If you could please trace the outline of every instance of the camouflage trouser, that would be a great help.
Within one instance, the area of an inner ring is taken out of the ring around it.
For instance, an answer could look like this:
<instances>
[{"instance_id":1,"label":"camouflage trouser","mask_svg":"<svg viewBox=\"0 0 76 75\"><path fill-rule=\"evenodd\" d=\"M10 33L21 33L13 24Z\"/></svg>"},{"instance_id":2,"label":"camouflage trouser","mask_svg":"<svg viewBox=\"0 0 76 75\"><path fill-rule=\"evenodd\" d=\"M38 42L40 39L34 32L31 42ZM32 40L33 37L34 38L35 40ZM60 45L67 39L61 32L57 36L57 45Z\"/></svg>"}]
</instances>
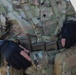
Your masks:
<instances>
[{"instance_id":1,"label":"camouflage trouser","mask_svg":"<svg viewBox=\"0 0 76 75\"><path fill-rule=\"evenodd\" d=\"M32 63L34 64L25 71L23 70L17 70L13 68L10 66L11 67L7 66L7 63L2 59L4 61L0 61L2 62L0 70L0 75L10 75L8 74L13 75L24 75L24 73L27 73L25 75L27 74L28 75L54 75L54 70L53 72L54 68L53 69L54 65L54 58L56 54L58 51L50 51L43 53L42 56L40 54L41 58L43 55L43 58L41 59L37 58L39 59L36 60L40 62L36 64ZM44 51L39 51L39 52L43 52ZM36 52L35 53L31 53L34 55ZM37 52L38 53L38 50Z\"/></svg>"},{"instance_id":2,"label":"camouflage trouser","mask_svg":"<svg viewBox=\"0 0 76 75\"><path fill-rule=\"evenodd\" d=\"M44 69L37 70L33 70L33 68L30 68L30 70L29 69L27 73L26 71L24 72L23 70L19 70L19 71L11 67L10 66L10 71L7 71L9 70L5 67L2 67L0 70L0 75L25 75L23 74L27 75L25 74L30 75L54 75L53 70L53 65L49 65L49 69L48 66ZM29 72L29 71L30 71L30 72Z\"/></svg>"},{"instance_id":3,"label":"camouflage trouser","mask_svg":"<svg viewBox=\"0 0 76 75\"><path fill-rule=\"evenodd\" d=\"M29 75L54 75L54 59L55 55L59 52L57 50L55 51L49 51L42 54L43 59L42 57L41 61L38 57L38 59L36 59L38 62L36 66L34 65L26 70L25 73ZM33 53L33 54L34 55L36 52ZM35 56L34 59L35 60ZM37 52L38 54L38 51ZM40 52L41 52L41 51L40 50ZM41 58L41 55L40 56Z\"/></svg>"},{"instance_id":4,"label":"camouflage trouser","mask_svg":"<svg viewBox=\"0 0 76 75\"><path fill-rule=\"evenodd\" d=\"M10 67L6 65L8 64L4 63L0 68L0 75L23 75L24 71L22 70L17 70L13 68L10 66Z\"/></svg>"}]
</instances>

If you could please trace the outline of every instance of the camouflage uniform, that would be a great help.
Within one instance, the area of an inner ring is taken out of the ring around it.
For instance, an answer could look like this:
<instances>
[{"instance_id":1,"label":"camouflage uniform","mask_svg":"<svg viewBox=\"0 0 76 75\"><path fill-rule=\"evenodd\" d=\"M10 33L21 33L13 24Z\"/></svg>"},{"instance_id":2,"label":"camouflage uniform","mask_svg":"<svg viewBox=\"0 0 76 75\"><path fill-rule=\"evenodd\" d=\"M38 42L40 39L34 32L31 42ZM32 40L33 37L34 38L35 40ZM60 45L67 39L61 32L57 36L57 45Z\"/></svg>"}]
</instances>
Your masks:
<instances>
[{"instance_id":1,"label":"camouflage uniform","mask_svg":"<svg viewBox=\"0 0 76 75\"><path fill-rule=\"evenodd\" d=\"M29 0L30 1L26 0L22 0L20 5L21 5L22 9L18 12L14 11L11 12L7 15L10 16L10 13L12 14L14 18L12 19L10 20L12 20L12 24L10 28L10 30L8 34L8 35L4 38L8 40L8 39L12 40L17 41L24 44L24 46L26 45L25 42L26 42L25 39L27 33L33 34L37 36L37 42L46 42L51 41L49 42L55 41L58 39L55 36L58 32L62 26L63 24L64 19L65 21L65 15L67 11L66 10L66 1L64 0L40 0L42 1L38 0L31 0L33 1ZM29 70L24 71L29 74L27 75L48 75L52 74L53 75L54 73L53 68L54 62L54 58L57 52L58 52L57 50L51 51L47 51L41 50L43 51L35 52L31 52L31 56L32 60L36 60L36 66L33 66L32 69L30 67ZM23 74L23 70L19 71L16 70L11 68L10 71L11 69L11 75L19 75ZM35 39L36 38L32 38L33 41L31 42L36 42ZM21 14L22 12L25 16L25 17L23 16L18 15Z\"/></svg>"}]
</instances>

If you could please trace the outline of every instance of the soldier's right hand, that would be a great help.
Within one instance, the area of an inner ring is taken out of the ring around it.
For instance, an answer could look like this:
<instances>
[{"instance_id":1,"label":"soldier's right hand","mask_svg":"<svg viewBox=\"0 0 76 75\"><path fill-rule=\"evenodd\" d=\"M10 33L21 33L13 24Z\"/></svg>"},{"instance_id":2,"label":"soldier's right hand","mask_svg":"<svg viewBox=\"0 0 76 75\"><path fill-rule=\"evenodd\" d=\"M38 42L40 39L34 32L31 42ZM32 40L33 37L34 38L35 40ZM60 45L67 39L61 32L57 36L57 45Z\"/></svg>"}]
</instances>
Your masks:
<instances>
[{"instance_id":1,"label":"soldier's right hand","mask_svg":"<svg viewBox=\"0 0 76 75\"><path fill-rule=\"evenodd\" d=\"M22 69L26 69L32 65L30 61L31 59L29 55L28 54L29 51L20 45L12 41L4 41L0 48L1 54L8 63L10 65L16 69L18 70Z\"/></svg>"}]
</instances>

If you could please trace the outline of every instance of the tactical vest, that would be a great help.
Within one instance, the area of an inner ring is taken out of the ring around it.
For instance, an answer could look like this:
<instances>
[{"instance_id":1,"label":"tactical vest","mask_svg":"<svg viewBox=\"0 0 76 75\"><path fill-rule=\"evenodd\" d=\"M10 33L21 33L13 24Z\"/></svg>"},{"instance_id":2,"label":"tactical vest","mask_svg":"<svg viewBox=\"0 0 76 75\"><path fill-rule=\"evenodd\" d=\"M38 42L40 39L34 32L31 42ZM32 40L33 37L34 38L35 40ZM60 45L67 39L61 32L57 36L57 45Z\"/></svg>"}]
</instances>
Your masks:
<instances>
[{"instance_id":1,"label":"tactical vest","mask_svg":"<svg viewBox=\"0 0 76 75\"><path fill-rule=\"evenodd\" d=\"M53 64L54 63L53 60L54 60L54 58L57 52L58 52L56 48L56 43L53 43L57 41L57 38L56 35L58 32L60 30L63 24L64 19L65 20L65 15L67 11L66 11L66 1L64 0L61 1L60 0L42 0L38 2L38 0L32 0L32 1L31 0L20 0L19 4L20 3L20 5L22 9L21 9L21 11L18 12L18 11L16 12L16 11L12 11L8 13L8 15L12 19L12 22L13 23L10 28L9 34L7 34L7 36L6 35L4 39L7 39L7 40L9 39L20 43L20 44L23 45L25 48L27 44L28 46L30 46L28 49L30 49L33 50L33 52L31 52L31 57L33 60L36 60L37 69L35 69L33 70L33 66L32 69L30 68L29 69L25 71L25 73L28 73L30 75L31 74L31 75L37 75L38 74L38 75L41 74L41 75L44 75L45 74L48 73L48 75L50 75L50 74L54 74L54 72L53 72L53 65L55 65ZM9 67L8 68L6 64L3 65L5 66L5 69L3 70L2 68L1 70L3 75L6 75L7 73L9 74L10 73L11 75L20 75L23 74L24 72L22 69L21 71L17 71L17 70L15 70L14 68L10 67L10 69L9 69ZM19 14L21 14L21 13L24 14L22 15L21 18ZM36 43L40 45L37 45L37 46L35 45ZM10 71L7 71L5 69L10 70ZM48 43L50 41L51 42L51 46L50 43ZM55 51L51 51L51 50L55 50ZM6 71L4 74L4 70ZM24 17L23 15L25 15ZM28 39L30 39L29 41ZM39 50L41 48L41 50ZM37 49L36 51L35 49ZM43 68L42 66L44 66ZM46 63L45 60L46 60ZM49 66L48 63L49 63ZM11 15L12 14L12 16ZM29 36L27 37L27 36ZM43 42L41 43L41 42ZM47 43L45 44L45 43ZM43 60L41 61L41 60ZM52 60L52 62L51 61ZM37 61L39 61L37 62ZM48 61L50 61L48 62ZM44 62L44 64L43 63ZM50 64L50 63L52 63ZM52 69L50 70L50 69ZM14 2L15 3L15 2ZM68 6L69 7L69 6ZM13 16L13 17L12 17ZM11 17L12 17L12 18ZM39 43L38 42L39 42ZM30 44L31 43L31 44ZM40 44L39 44L40 43ZM31 46L32 45L32 46ZM38 50L38 51L37 50ZM46 50L46 51L45 51ZM50 51L49 50L50 50ZM40 63L39 62L40 62ZM40 64L41 64L41 65ZM43 65L42 64L43 64ZM30 73L29 73L30 72Z\"/></svg>"}]
</instances>

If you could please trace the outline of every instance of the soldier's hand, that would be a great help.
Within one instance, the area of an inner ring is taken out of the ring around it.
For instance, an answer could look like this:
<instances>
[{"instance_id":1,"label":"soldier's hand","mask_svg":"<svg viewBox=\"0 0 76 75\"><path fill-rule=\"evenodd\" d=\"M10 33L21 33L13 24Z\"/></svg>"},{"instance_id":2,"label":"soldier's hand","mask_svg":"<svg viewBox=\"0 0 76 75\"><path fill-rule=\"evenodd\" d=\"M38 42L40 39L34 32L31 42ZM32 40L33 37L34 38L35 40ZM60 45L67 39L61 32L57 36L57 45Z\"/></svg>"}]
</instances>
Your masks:
<instances>
[{"instance_id":1,"label":"soldier's hand","mask_svg":"<svg viewBox=\"0 0 76 75\"><path fill-rule=\"evenodd\" d=\"M29 51L25 48L18 44L12 41L5 41L2 45L0 49L1 53L1 54L8 63L10 65L16 69L19 69L17 70L22 69L26 69L32 65L30 61L31 59L29 55L28 54Z\"/></svg>"},{"instance_id":2,"label":"soldier's hand","mask_svg":"<svg viewBox=\"0 0 76 75\"><path fill-rule=\"evenodd\" d=\"M22 46L20 45L18 45L22 48L22 52L21 50L20 54L29 61L31 61L31 59L29 55L28 56L29 51L30 50L28 50Z\"/></svg>"},{"instance_id":3,"label":"soldier's hand","mask_svg":"<svg viewBox=\"0 0 76 75\"><path fill-rule=\"evenodd\" d=\"M62 47L65 47L65 44L66 40L67 39L63 38L61 40Z\"/></svg>"}]
</instances>

